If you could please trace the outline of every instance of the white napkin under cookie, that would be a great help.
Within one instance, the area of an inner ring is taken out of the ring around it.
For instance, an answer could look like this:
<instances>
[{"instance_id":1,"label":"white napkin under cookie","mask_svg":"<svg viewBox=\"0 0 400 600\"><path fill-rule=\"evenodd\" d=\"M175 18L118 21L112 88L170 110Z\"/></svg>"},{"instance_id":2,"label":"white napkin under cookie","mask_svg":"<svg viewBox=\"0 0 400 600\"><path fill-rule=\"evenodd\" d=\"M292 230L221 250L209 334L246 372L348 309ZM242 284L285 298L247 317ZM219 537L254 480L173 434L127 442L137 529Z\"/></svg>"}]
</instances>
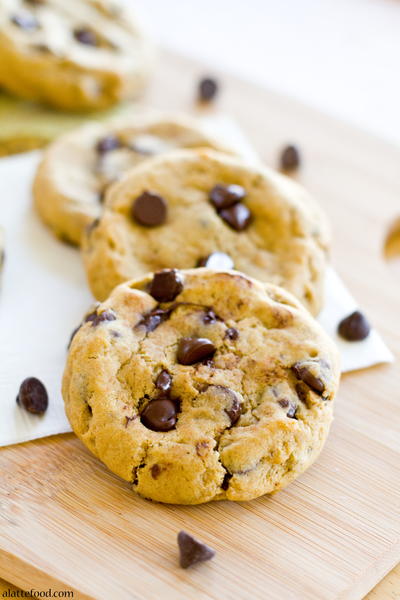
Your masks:
<instances>
[{"instance_id":1,"label":"white napkin under cookie","mask_svg":"<svg viewBox=\"0 0 400 600\"><path fill-rule=\"evenodd\" d=\"M0 296L0 447L71 430L64 413L60 389L69 336L93 300L88 290L78 250L59 243L40 221L32 209L30 189L33 175L39 159L39 153L30 153L0 160L1 203L0 224L4 227L6 254ZM334 271L330 268L327 275L326 306L318 320L339 345L343 371L358 369L384 362L391 362L393 357L377 332L373 330L365 342L351 343L340 340L336 334L336 328L339 320L353 311L357 304ZM15 400L21 381L31 375L43 380L49 394L49 409L43 417L32 416L17 406ZM257 160L256 155L235 123L224 117L208 119L207 125L236 147L252 161Z\"/></svg>"}]
</instances>

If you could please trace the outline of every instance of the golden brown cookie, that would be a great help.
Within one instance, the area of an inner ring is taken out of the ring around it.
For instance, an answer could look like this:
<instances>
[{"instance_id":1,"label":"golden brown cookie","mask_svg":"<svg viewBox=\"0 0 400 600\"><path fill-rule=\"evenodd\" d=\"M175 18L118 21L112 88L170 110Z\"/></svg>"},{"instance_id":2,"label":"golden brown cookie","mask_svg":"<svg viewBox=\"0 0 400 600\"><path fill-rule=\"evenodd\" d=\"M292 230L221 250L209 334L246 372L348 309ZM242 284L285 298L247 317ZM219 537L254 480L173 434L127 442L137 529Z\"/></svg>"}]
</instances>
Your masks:
<instances>
[{"instance_id":1,"label":"golden brown cookie","mask_svg":"<svg viewBox=\"0 0 400 600\"><path fill-rule=\"evenodd\" d=\"M21 98L40 101L65 110L88 110L104 108L121 100L134 97L141 91L146 81L152 60L152 51L148 41L137 24L129 5L118 0L27 0L3 0L0 7L0 86Z\"/></svg>"},{"instance_id":2,"label":"golden brown cookie","mask_svg":"<svg viewBox=\"0 0 400 600\"><path fill-rule=\"evenodd\" d=\"M106 210L100 220L91 227L83 240L83 255L90 287L97 299L104 300L116 284L164 268L191 268L200 265L216 269L234 268L262 281L269 281L286 288L304 303L313 314L317 314L323 303L323 286L329 235L325 217L303 188L294 182L268 168L250 166L239 159L209 150L180 150L153 159L137 167L109 189L106 199Z\"/></svg>"},{"instance_id":3,"label":"golden brown cookie","mask_svg":"<svg viewBox=\"0 0 400 600\"><path fill-rule=\"evenodd\" d=\"M339 382L338 353L333 343L319 325L292 295L274 285L259 282L236 272L217 272L202 268L183 271L167 270L118 286L107 300L87 315L73 338L63 380L63 394L67 416L75 432L90 450L114 472L130 483L140 495L160 502L191 504L224 499L239 501L247 500L282 489L313 463L325 442L332 416L333 401Z\"/></svg>"}]
</instances>

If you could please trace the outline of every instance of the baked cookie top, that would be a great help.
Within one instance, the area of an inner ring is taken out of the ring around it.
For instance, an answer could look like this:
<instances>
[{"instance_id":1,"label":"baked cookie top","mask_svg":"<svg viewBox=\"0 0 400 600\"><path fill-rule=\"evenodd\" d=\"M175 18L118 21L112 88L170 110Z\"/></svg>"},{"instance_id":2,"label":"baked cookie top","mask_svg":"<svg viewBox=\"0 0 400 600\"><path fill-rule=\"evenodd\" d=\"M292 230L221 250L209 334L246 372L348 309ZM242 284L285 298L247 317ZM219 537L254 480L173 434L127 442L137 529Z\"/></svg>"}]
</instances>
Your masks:
<instances>
[{"instance_id":1,"label":"baked cookie top","mask_svg":"<svg viewBox=\"0 0 400 600\"><path fill-rule=\"evenodd\" d=\"M77 110L103 108L125 98L130 98L142 90L151 61L152 52L148 41L137 24L130 8L119 0L3 0L0 7L0 83L5 89L22 98L37 100L68 110Z\"/></svg>"},{"instance_id":2,"label":"baked cookie top","mask_svg":"<svg viewBox=\"0 0 400 600\"><path fill-rule=\"evenodd\" d=\"M317 323L292 295L271 284L263 284L236 272L217 272L202 268L184 271L167 270L119 285L107 300L88 314L73 338L63 380L63 394L67 415L74 430L88 448L114 472L131 483L140 495L162 502L194 504L216 499L247 500L281 489L306 469L316 458L327 435L332 414L332 406L339 379L338 353L332 342Z\"/></svg>"},{"instance_id":3,"label":"baked cookie top","mask_svg":"<svg viewBox=\"0 0 400 600\"><path fill-rule=\"evenodd\" d=\"M58 236L79 245L84 228L101 215L106 190L111 183L119 179L130 168L154 156L178 148L208 147L216 149L225 149L217 139L207 133L197 121L180 115L151 112L135 114L132 110L132 116L114 119L107 123L88 123L60 137L46 150L36 175L33 189L36 207L43 220L53 229Z\"/></svg>"},{"instance_id":4,"label":"baked cookie top","mask_svg":"<svg viewBox=\"0 0 400 600\"><path fill-rule=\"evenodd\" d=\"M329 238L327 223L320 209L299 185L269 168L249 166L239 159L209 150L178 150L153 159L137 167L110 188L106 198L106 209L99 221L93 224L83 239L83 255L90 286L97 299L103 300L118 283L163 268L190 268L201 265L219 269L234 268L262 281L270 281L286 288L302 301L315 315L323 304L323 282Z\"/></svg>"}]
</instances>

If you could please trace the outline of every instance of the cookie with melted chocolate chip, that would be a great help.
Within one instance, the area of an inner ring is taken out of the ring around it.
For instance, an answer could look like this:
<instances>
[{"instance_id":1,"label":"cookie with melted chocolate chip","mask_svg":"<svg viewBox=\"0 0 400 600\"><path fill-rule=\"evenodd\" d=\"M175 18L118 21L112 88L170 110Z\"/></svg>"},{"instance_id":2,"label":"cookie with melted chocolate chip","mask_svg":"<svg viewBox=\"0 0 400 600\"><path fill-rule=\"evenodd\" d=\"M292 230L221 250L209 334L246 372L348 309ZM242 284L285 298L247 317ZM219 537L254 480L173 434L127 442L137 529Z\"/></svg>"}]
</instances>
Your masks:
<instances>
[{"instance_id":1,"label":"cookie with melted chocolate chip","mask_svg":"<svg viewBox=\"0 0 400 600\"><path fill-rule=\"evenodd\" d=\"M122 100L137 97L143 90L153 63L152 45L138 23L132 9L120 0L79 0L60 2L53 0L22 2L18 0L9 0L0 4L0 86L19 98L37 101L68 111L83 111L106 108Z\"/></svg>"},{"instance_id":2,"label":"cookie with melted chocolate chip","mask_svg":"<svg viewBox=\"0 0 400 600\"><path fill-rule=\"evenodd\" d=\"M105 211L96 228L85 235L82 242L84 259L89 283L93 294L102 301L116 285L130 278L143 276L146 272L176 267L180 269L204 266L217 270L235 269L263 281L270 281L288 289L315 315L323 305L323 287L329 243L329 233L324 215L303 189L296 183L266 167L249 165L239 158L211 150L180 149L148 160L129 172L122 180L114 184L106 196ZM139 205L142 209L143 215L135 209Z\"/></svg>"},{"instance_id":3,"label":"cookie with melted chocolate chip","mask_svg":"<svg viewBox=\"0 0 400 600\"><path fill-rule=\"evenodd\" d=\"M165 114L156 112L140 113L135 109L131 115L110 120L105 123L90 123L77 128L60 137L46 149L36 175L33 188L35 205L40 217L59 237L79 246L84 230L100 216L104 208L109 187L130 169L155 156L179 148L206 147L229 151L203 129L197 121L177 114ZM154 211L146 210L146 205L152 202L152 190L142 190L136 196L142 199L142 206L137 211L131 203L131 215L134 221L144 227L160 225L167 216L167 206L156 206Z\"/></svg>"},{"instance_id":4,"label":"cookie with melted chocolate chip","mask_svg":"<svg viewBox=\"0 0 400 600\"><path fill-rule=\"evenodd\" d=\"M72 340L63 381L63 394L67 415L76 434L111 470L129 482L140 495L160 502L194 504L220 499L247 500L281 489L303 472L317 458L328 433L339 376L338 355L334 345L318 324L292 295L269 283L262 283L234 271L218 272L203 267L189 270L165 270L117 286L106 301L90 311Z\"/></svg>"}]
</instances>

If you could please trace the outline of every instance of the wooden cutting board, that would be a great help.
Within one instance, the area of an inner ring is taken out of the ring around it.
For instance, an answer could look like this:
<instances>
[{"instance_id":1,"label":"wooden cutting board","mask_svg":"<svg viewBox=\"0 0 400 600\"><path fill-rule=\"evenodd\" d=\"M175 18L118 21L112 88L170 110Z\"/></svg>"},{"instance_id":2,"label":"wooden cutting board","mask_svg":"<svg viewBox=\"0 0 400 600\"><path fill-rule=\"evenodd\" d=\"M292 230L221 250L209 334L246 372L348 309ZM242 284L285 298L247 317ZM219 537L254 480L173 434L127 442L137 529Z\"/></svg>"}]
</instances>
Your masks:
<instances>
[{"instance_id":1,"label":"wooden cutting board","mask_svg":"<svg viewBox=\"0 0 400 600\"><path fill-rule=\"evenodd\" d=\"M194 507L163 505L139 499L125 483L107 471L71 433L2 449L0 453L0 576L24 589L74 590L76 598L163 600L243 599L294 600L360 599L400 560L400 505L399 480L400 450L399 370L396 364L380 366L344 376L336 406L336 417L329 440L318 462L296 482L276 495L241 504L223 502ZM400 281L395 270L383 260L384 237L400 211L400 150L386 143L290 100L218 72L223 89L214 110L224 110L237 119L265 161L275 165L279 148L289 140L299 143L305 162L298 177L319 199L331 219L334 235L333 263L395 354L400 355L399 301ZM191 110L197 78L206 72L203 66L165 52L148 97L153 106ZM182 527L217 549L216 559L185 572L177 567L176 534Z\"/></svg>"}]
</instances>

